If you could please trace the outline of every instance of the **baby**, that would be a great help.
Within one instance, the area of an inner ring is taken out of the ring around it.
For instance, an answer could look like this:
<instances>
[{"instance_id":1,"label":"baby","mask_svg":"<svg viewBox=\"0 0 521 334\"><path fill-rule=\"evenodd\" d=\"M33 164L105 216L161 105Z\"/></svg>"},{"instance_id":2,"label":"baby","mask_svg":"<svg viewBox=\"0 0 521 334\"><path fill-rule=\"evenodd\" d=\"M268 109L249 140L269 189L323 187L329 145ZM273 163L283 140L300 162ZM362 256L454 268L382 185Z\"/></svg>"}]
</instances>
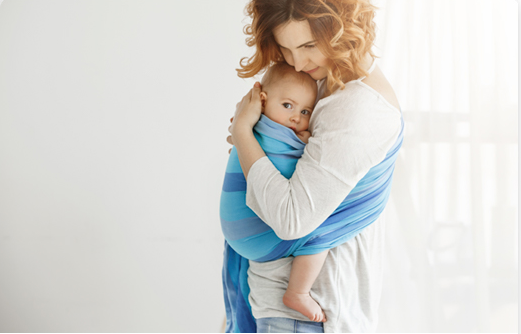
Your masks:
<instances>
[{"instance_id":1,"label":"baby","mask_svg":"<svg viewBox=\"0 0 521 334\"><path fill-rule=\"evenodd\" d=\"M307 144L311 133L307 131L317 94L317 84L309 75L302 72L296 72L294 68L283 62L270 67L261 80L262 87L261 98L264 115L272 120L293 130L302 141ZM328 250L318 254L296 256L293 261L288 286L282 301L286 306L299 312L315 322L326 322L326 316L319 305L310 295L310 290L320 271L327 256Z\"/></svg>"}]
</instances>

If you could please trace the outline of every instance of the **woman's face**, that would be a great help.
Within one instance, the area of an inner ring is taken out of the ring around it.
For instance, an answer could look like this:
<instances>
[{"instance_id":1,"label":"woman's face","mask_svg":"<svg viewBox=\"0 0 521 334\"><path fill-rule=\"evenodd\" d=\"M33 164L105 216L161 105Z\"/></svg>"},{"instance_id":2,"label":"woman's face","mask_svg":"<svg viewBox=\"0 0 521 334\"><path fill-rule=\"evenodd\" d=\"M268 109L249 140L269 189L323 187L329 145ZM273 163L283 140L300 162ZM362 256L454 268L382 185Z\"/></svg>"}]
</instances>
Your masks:
<instances>
[{"instance_id":1,"label":"woman's face","mask_svg":"<svg viewBox=\"0 0 521 334\"><path fill-rule=\"evenodd\" d=\"M309 74L313 79L318 80L326 78L329 61L322 53L317 46L317 41L313 38L308 21L303 21L291 21L287 24L278 27L273 31L276 43L278 44L286 62L290 65L294 67L296 71L303 71Z\"/></svg>"}]
</instances>

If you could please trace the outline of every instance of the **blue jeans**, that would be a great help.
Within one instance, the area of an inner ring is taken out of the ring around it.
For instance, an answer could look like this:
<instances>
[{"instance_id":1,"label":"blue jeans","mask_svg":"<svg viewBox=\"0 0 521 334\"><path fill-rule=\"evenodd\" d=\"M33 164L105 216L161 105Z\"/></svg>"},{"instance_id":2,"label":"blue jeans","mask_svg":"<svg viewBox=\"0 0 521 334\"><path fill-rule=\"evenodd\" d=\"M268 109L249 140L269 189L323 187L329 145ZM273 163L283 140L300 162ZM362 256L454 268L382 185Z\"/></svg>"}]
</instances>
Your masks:
<instances>
[{"instance_id":1,"label":"blue jeans","mask_svg":"<svg viewBox=\"0 0 521 334\"><path fill-rule=\"evenodd\" d=\"M271 318L264 318L256 319L257 329L257 333L324 333L323 324L319 322L303 321L286 318L279 318L273 317Z\"/></svg>"}]
</instances>

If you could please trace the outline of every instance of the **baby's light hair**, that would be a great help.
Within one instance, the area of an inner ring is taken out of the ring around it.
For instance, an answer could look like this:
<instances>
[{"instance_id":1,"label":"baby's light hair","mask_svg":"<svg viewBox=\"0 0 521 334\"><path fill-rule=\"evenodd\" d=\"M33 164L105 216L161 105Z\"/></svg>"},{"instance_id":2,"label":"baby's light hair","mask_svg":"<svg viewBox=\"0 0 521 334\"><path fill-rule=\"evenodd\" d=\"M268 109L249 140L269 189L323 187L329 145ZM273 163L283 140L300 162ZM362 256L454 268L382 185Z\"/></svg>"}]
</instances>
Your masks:
<instances>
[{"instance_id":1,"label":"baby's light hair","mask_svg":"<svg viewBox=\"0 0 521 334\"><path fill-rule=\"evenodd\" d=\"M281 80L285 78L291 78L296 80L300 83L308 86L312 88L316 91L317 89L317 85L316 81L307 74L303 72L299 72L295 71L294 67L289 65L285 62L280 62L274 64L268 68L261 81L262 89L264 91L272 84Z\"/></svg>"}]
</instances>

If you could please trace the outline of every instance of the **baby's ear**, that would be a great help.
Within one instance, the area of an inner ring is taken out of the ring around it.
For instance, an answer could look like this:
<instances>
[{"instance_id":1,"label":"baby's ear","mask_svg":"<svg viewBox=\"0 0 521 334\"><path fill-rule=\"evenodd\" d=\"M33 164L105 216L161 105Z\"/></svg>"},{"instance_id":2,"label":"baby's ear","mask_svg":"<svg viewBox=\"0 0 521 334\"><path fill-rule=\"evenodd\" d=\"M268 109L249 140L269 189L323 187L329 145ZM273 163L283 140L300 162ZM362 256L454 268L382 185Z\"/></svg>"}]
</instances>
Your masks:
<instances>
[{"instance_id":1,"label":"baby's ear","mask_svg":"<svg viewBox=\"0 0 521 334\"><path fill-rule=\"evenodd\" d=\"M261 92L260 95L262 106L263 107L265 107L265 105L267 97L267 93L265 92Z\"/></svg>"}]
</instances>

